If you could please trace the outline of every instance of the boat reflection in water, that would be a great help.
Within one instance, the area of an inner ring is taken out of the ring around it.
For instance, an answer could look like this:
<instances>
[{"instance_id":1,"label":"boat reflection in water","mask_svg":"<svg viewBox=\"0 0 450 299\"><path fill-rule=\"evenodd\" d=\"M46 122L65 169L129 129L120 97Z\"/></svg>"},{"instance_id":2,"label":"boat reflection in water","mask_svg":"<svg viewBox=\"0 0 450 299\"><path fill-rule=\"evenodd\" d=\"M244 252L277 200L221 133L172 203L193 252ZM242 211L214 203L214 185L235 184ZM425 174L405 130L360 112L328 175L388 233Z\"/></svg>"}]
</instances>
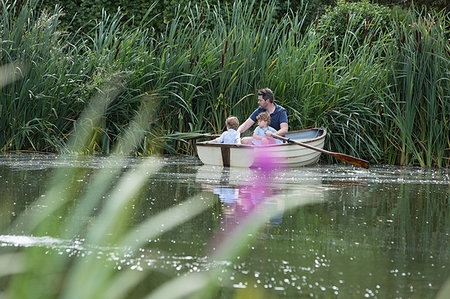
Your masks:
<instances>
[{"instance_id":1,"label":"boat reflection in water","mask_svg":"<svg viewBox=\"0 0 450 299\"><path fill-rule=\"evenodd\" d=\"M270 152L259 151L255 153L255 167L250 168L225 168L218 166L204 165L199 168L196 178L196 181L201 184L202 188L217 194L222 206L221 231L231 231L251 213L260 213L267 217L267 223L271 226L277 226L281 224L285 210L291 206L296 206L295 202L295 198L299 198L298 202L305 202L305 198L308 203L313 202L319 202L323 200L323 189L321 189L321 179L316 177L304 180L300 177L300 181L294 179L294 183L286 179L294 170L287 168L280 168L280 164L276 160L277 158L270 155ZM286 205L287 198L291 203Z\"/></svg>"},{"instance_id":2,"label":"boat reflection in water","mask_svg":"<svg viewBox=\"0 0 450 299\"><path fill-rule=\"evenodd\" d=\"M222 205L222 209L223 217L222 222L223 226L222 230L228 230L239 223L248 214L252 212L261 205L266 209L270 207L270 209L276 209L279 211L276 216L272 217L270 221L271 226L275 226L280 224L283 216L284 209L282 200L273 196L281 193L281 189L280 189L268 184L263 187L258 183L263 183L267 178L260 175L261 170L251 170L251 176L254 180L254 183L247 182L240 185L233 185L227 184L223 179L221 184L217 185L212 185L202 184L203 188L211 190L215 194L217 194ZM229 178L230 173L227 169L223 169L221 179Z\"/></svg>"}]
</instances>

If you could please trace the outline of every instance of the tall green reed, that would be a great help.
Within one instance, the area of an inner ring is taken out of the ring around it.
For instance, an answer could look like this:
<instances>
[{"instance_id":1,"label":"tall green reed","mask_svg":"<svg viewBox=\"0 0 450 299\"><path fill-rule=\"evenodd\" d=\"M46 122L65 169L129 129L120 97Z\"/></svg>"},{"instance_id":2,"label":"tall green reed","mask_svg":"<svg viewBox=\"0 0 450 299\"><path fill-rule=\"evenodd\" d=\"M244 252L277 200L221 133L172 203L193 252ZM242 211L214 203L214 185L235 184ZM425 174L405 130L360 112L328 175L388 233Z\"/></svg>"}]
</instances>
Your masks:
<instances>
[{"instance_id":1,"label":"tall green reed","mask_svg":"<svg viewBox=\"0 0 450 299\"><path fill-rule=\"evenodd\" d=\"M269 5L267 9L259 11L259 17L268 21L260 25L253 20L257 17L252 16L253 6L251 1L247 6L240 2L235 2L232 12L222 11L220 7L211 8L210 14L217 25L211 30L204 29L201 19L202 15L199 11L189 16L190 21L186 27L179 28L177 24L185 24L178 20L189 13L185 10L180 12L166 34L168 43L175 45L165 48L169 51L175 51L182 54L177 56L180 60L184 60L184 64L180 63L178 73L189 72L187 76L179 77L178 82L183 82L192 87L180 91L178 99L174 98L175 102L182 100L185 106L189 108L192 114L188 116L186 127L175 123L171 127L179 131L188 130L200 130L210 127L217 133L224 128L224 121L227 116L234 114L241 118L247 115L241 111L247 111L254 106L254 102L248 101L246 96L256 90L271 55L278 44L278 37L270 20L271 15L275 12L273 6ZM230 20L226 21L222 15L231 14ZM190 124L191 120L197 121ZM176 35L176 41L172 42Z\"/></svg>"},{"instance_id":2,"label":"tall green reed","mask_svg":"<svg viewBox=\"0 0 450 299\"><path fill-rule=\"evenodd\" d=\"M449 79L450 59L449 55L450 49L445 40L448 35L448 26L444 23L447 16L443 13L432 15L410 11L407 24L398 24L394 33L396 43L390 43L386 58L392 61L390 75L391 88L385 98L384 105L389 121L386 132L393 146L390 150L395 153L390 155L402 165L417 164L423 166L429 166L448 167L450 162L448 158L450 146L449 131L449 100L450 88Z\"/></svg>"},{"instance_id":3,"label":"tall green reed","mask_svg":"<svg viewBox=\"0 0 450 299\"><path fill-rule=\"evenodd\" d=\"M347 32L342 42L333 44L325 47L322 37L315 28L311 26L302 37L296 38L294 31L287 38L286 46L280 48L277 54L278 58L269 75L270 81L269 85L276 86L281 99L281 103L289 108L291 119L290 124L292 128L301 127L326 126L329 130L328 148L333 148L338 151L344 151L357 155L365 156L377 161L380 157L377 141L371 134L374 128L381 125L375 110L377 94L381 93L386 80L386 73L383 69L382 60L379 56L379 45L371 43L369 39L361 45L353 32Z\"/></svg>"},{"instance_id":4,"label":"tall green reed","mask_svg":"<svg viewBox=\"0 0 450 299\"><path fill-rule=\"evenodd\" d=\"M53 13L37 11L35 1L30 1L21 6L3 4L2 32L3 36L2 64L17 62L27 67L23 71L23 79L15 82L2 90L0 96L2 109L6 117L2 117L1 126L5 129L0 142L2 150L21 149L30 149L44 151L59 151L64 148L64 144L74 125L74 121L86 107L86 99L90 98L103 83L113 80L119 80L124 87L106 112L102 122L96 129L96 133L92 138L88 152L99 151L108 153L110 148L124 128L146 97L155 93L161 86L142 89L152 71L143 67L144 57L152 61L151 39L147 38L149 32L139 30L123 32L119 23L119 15L111 16L103 15L103 20L93 28L92 38L69 33L58 27L58 19L61 13L57 8ZM16 11L21 11L16 18Z\"/></svg>"}]
</instances>

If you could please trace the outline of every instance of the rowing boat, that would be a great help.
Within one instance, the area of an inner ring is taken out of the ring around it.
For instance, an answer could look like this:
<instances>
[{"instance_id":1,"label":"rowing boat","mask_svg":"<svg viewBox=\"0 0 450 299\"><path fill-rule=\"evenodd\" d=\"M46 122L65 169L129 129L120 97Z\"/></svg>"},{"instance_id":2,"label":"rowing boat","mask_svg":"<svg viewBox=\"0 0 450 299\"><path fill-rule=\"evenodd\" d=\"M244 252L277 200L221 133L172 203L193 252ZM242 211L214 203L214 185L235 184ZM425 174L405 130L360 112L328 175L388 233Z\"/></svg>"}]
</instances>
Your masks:
<instances>
[{"instance_id":1,"label":"rowing boat","mask_svg":"<svg viewBox=\"0 0 450 299\"><path fill-rule=\"evenodd\" d=\"M203 141L196 144L198 155L203 164L210 165L215 165L229 167L251 167L255 161L255 151L259 150L264 151L277 158L278 163L288 167L305 166L315 164L319 159L321 152L291 143L276 144L259 146L239 144L214 144ZM325 128L315 128L304 130L292 131L286 134L285 137L323 150L325 138L327 132Z\"/></svg>"}]
</instances>

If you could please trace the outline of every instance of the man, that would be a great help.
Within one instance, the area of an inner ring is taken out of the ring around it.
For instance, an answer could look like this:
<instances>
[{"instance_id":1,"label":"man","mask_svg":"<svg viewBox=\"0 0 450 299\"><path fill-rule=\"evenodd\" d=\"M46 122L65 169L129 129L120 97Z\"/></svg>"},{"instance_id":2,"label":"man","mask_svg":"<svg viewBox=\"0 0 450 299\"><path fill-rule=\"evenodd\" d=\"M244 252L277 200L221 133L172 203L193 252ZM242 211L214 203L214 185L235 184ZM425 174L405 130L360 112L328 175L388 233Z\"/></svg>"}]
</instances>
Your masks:
<instances>
[{"instance_id":1,"label":"man","mask_svg":"<svg viewBox=\"0 0 450 299\"><path fill-rule=\"evenodd\" d=\"M265 88L258 91L258 104L259 106L241 126L239 126L238 131L241 134L247 130L257 121L256 117L263 112L267 112L270 114L271 120L270 126L277 130L277 131L273 133L268 130L265 134L270 138L272 134L276 134L281 136L285 135L288 131L288 122L286 110L282 107L274 103L274 94L269 88ZM253 138L251 137L245 137L240 140L244 144L252 144Z\"/></svg>"}]
</instances>

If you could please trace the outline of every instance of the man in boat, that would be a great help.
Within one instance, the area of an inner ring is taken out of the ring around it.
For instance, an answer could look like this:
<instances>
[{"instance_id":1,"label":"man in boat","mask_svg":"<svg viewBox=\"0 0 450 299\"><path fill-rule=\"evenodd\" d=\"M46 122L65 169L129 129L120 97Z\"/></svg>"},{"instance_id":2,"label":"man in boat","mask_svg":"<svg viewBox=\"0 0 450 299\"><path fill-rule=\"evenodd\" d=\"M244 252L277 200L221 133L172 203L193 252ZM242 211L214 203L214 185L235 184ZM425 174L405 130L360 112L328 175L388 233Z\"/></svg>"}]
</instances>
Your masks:
<instances>
[{"instance_id":1,"label":"man in boat","mask_svg":"<svg viewBox=\"0 0 450 299\"><path fill-rule=\"evenodd\" d=\"M242 134L252 126L257 121L257 117L260 113L265 112L270 114L271 121L271 125L277 132L266 131L266 136L271 137L273 133L282 136L288 133L288 122L286 110L282 107L276 104L274 100L274 95L272 91L268 88L263 88L258 91L258 104L259 106L250 116L238 129L237 131ZM251 137L245 137L241 139L241 144L252 144L253 138Z\"/></svg>"}]
</instances>

